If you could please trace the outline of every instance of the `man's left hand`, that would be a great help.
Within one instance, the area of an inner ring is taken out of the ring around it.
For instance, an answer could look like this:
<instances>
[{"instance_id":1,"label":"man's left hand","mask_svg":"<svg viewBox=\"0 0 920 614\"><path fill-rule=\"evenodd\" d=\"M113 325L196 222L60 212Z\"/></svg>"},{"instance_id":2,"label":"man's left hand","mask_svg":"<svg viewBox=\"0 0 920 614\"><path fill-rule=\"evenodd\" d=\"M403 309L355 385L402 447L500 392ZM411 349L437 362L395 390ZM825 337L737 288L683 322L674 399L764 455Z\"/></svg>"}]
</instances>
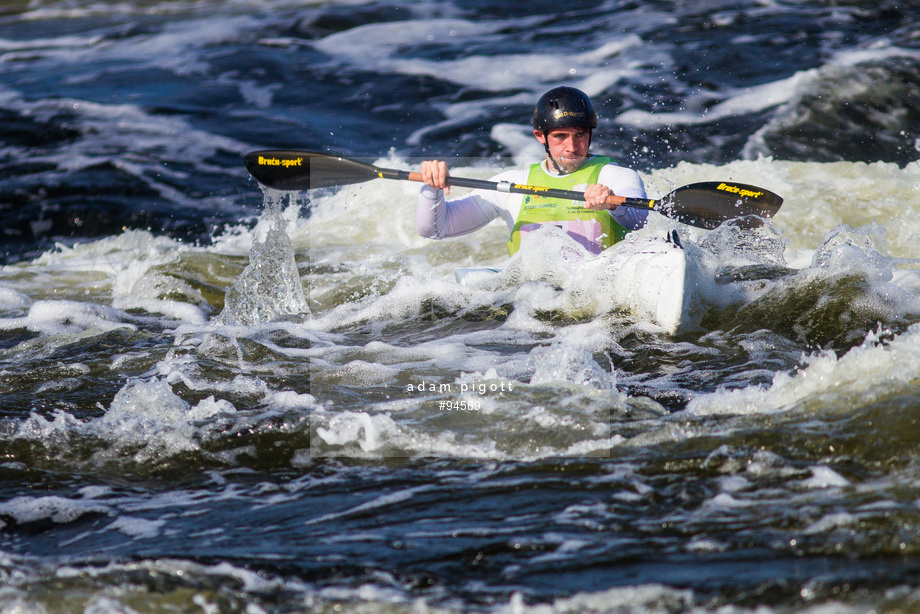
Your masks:
<instances>
[{"instance_id":1,"label":"man's left hand","mask_svg":"<svg viewBox=\"0 0 920 614\"><path fill-rule=\"evenodd\" d=\"M593 184L588 186L584 193L585 199L585 208L597 210L604 209L615 209L617 205L611 205L607 203L607 198L614 193L606 186L598 184Z\"/></svg>"}]
</instances>

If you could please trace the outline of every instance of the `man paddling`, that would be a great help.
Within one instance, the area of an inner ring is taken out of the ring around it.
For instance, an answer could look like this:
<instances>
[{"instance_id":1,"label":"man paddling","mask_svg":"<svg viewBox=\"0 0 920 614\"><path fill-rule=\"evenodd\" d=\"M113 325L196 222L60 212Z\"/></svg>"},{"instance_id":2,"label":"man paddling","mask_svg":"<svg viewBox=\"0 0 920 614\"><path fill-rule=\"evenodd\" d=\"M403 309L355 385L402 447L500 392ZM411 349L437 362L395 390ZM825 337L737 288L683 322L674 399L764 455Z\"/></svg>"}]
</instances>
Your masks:
<instances>
[{"instance_id":1,"label":"man paddling","mask_svg":"<svg viewBox=\"0 0 920 614\"><path fill-rule=\"evenodd\" d=\"M552 89L538 100L533 117L533 135L545 147L546 159L526 169L505 171L491 180L585 192L585 203L538 196L475 190L465 197L447 201L444 193L450 182L446 162L433 160L423 162L420 169L425 186L420 191L416 213L417 233L426 238L439 239L463 235L479 229L494 219L504 219L510 231L509 253L514 254L527 234L545 223L559 226L591 253L598 253L622 239L626 233L645 225L647 210L624 207L609 209L605 201L609 195L646 198L643 182L635 171L613 164L609 158L588 154L593 131L597 126L597 115L589 96L577 89L565 86Z\"/></svg>"}]
</instances>

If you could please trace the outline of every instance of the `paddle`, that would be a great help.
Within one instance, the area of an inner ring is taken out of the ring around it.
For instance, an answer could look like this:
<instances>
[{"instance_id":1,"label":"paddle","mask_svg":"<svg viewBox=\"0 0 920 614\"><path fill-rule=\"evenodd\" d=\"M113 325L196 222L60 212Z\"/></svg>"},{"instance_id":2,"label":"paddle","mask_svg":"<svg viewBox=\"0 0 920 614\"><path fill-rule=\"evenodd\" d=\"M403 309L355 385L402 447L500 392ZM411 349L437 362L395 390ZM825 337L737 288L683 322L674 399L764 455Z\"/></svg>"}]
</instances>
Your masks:
<instances>
[{"instance_id":1,"label":"paddle","mask_svg":"<svg viewBox=\"0 0 920 614\"><path fill-rule=\"evenodd\" d=\"M778 211L783 201L781 197L763 188L731 182L703 182L680 187L657 200L611 196L606 202L611 206L623 206L653 210L686 224L707 229L715 228L725 220L751 215L770 218ZM297 191L362 183L377 178L422 182L421 173L382 168L350 159L315 152L284 150L265 150L250 153L245 156L245 167L258 182L270 188L288 191ZM451 186L465 187L583 201L585 196L581 192L449 176Z\"/></svg>"}]
</instances>

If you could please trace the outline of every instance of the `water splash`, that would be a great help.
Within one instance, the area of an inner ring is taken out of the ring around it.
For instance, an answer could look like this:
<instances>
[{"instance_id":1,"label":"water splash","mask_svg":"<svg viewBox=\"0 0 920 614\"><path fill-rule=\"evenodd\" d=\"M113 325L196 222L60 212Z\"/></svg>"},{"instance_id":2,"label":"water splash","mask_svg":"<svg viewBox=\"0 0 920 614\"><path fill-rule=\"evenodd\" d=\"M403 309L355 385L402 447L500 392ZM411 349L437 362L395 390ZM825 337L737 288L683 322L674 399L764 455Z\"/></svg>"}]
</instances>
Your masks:
<instances>
[{"instance_id":1,"label":"water splash","mask_svg":"<svg viewBox=\"0 0 920 614\"><path fill-rule=\"evenodd\" d=\"M255 241L250 252L250 263L226 294L224 308L214 321L217 325L248 325L310 314L295 260L292 242L285 230L283 211L286 193L266 189L264 205L268 227L264 241ZM296 196L288 195L292 204Z\"/></svg>"}]
</instances>

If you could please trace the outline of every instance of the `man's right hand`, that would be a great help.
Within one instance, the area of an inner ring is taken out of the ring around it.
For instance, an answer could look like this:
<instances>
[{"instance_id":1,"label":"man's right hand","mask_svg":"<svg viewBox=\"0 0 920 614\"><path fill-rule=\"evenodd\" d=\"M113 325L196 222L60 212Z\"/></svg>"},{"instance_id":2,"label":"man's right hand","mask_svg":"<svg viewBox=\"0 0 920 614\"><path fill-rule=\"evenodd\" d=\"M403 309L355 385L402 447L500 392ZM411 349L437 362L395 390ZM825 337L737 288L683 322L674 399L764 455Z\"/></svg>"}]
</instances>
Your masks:
<instances>
[{"instance_id":1,"label":"man's right hand","mask_svg":"<svg viewBox=\"0 0 920 614\"><path fill-rule=\"evenodd\" d=\"M446 162L435 160L423 161L420 169L424 183L436 189L444 189L449 193L449 175Z\"/></svg>"}]
</instances>

